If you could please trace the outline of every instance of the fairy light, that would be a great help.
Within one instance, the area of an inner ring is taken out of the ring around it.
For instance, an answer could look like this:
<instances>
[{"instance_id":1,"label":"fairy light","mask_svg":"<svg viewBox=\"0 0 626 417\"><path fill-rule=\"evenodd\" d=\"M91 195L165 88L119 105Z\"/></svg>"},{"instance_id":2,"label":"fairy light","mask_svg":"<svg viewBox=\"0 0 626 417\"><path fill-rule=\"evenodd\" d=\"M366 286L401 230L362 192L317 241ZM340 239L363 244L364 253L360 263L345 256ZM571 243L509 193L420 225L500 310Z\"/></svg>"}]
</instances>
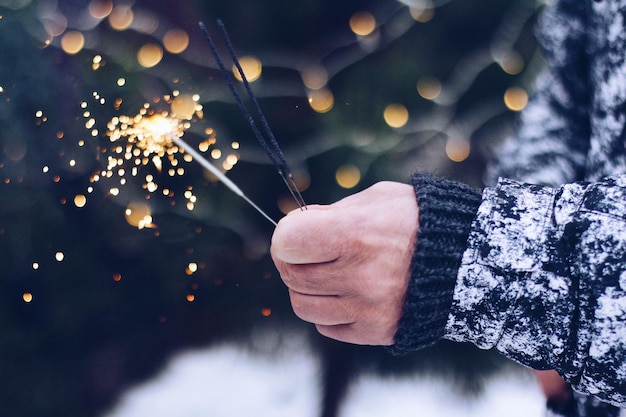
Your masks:
<instances>
[{"instance_id":1,"label":"fairy light","mask_svg":"<svg viewBox=\"0 0 626 417\"><path fill-rule=\"evenodd\" d=\"M85 40L84 36L81 32L77 31L70 31L65 33L61 39L61 46L64 52L71 55L75 55L82 50L85 44Z\"/></svg>"},{"instance_id":2,"label":"fairy light","mask_svg":"<svg viewBox=\"0 0 626 417\"><path fill-rule=\"evenodd\" d=\"M259 79L262 73L262 64L260 60L256 57L252 56L243 56L239 58L239 62L246 78L250 83ZM238 71L234 64L232 70L235 78L239 81L243 81L241 76Z\"/></svg>"},{"instance_id":3,"label":"fairy light","mask_svg":"<svg viewBox=\"0 0 626 417\"><path fill-rule=\"evenodd\" d=\"M351 29L356 35L361 36L366 36L371 34L376 28L376 20L371 13L362 11L363 12L358 12L351 16L349 23Z\"/></svg>"},{"instance_id":4,"label":"fairy light","mask_svg":"<svg viewBox=\"0 0 626 417\"><path fill-rule=\"evenodd\" d=\"M409 114L407 109L404 105L398 104L389 104L385 109L383 114L385 122L392 128L400 128L407 124L409 118Z\"/></svg>"},{"instance_id":5,"label":"fairy light","mask_svg":"<svg viewBox=\"0 0 626 417\"><path fill-rule=\"evenodd\" d=\"M441 82L435 77L430 77L426 76L419 79L417 85L417 90L420 96L428 100L433 100L437 98L441 94L442 88Z\"/></svg>"},{"instance_id":6,"label":"fairy light","mask_svg":"<svg viewBox=\"0 0 626 417\"><path fill-rule=\"evenodd\" d=\"M505 104L510 110L515 111L521 111L527 106L529 97L527 92L523 88L517 87L512 87L507 89L504 95L504 100Z\"/></svg>"},{"instance_id":7,"label":"fairy light","mask_svg":"<svg viewBox=\"0 0 626 417\"><path fill-rule=\"evenodd\" d=\"M109 16L113 10L113 4L111 0L93 0L89 3L88 10L91 16L97 19L103 19Z\"/></svg>"},{"instance_id":8,"label":"fairy light","mask_svg":"<svg viewBox=\"0 0 626 417\"><path fill-rule=\"evenodd\" d=\"M334 106L334 96L330 90L326 89L320 89L318 90L313 90L308 93L308 102L311 107L315 112L320 113L326 113L330 111Z\"/></svg>"},{"instance_id":9,"label":"fairy light","mask_svg":"<svg viewBox=\"0 0 626 417\"><path fill-rule=\"evenodd\" d=\"M175 54L179 54L183 52L188 48L189 42L189 36L185 30L179 29L173 29L166 32L163 39L163 43L166 50L171 53Z\"/></svg>"},{"instance_id":10,"label":"fairy light","mask_svg":"<svg viewBox=\"0 0 626 417\"><path fill-rule=\"evenodd\" d=\"M65 258L65 254L62 252L60 251L55 253L55 258L57 262L62 262Z\"/></svg>"},{"instance_id":11,"label":"fairy light","mask_svg":"<svg viewBox=\"0 0 626 417\"><path fill-rule=\"evenodd\" d=\"M152 219L150 206L142 202L131 202L127 207L125 211L125 218L128 224L137 228L141 229L149 227L153 227L153 219Z\"/></svg>"},{"instance_id":12,"label":"fairy light","mask_svg":"<svg viewBox=\"0 0 626 417\"><path fill-rule=\"evenodd\" d=\"M186 274L188 275L192 275L198 271L198 264L194 262L190 262L187 267L186 270Z\"/></svg>"},{"instance_id":13,"label":"fairy light","mask_svg":"<svg viewBox=\"0 0 626 417\"><path fill-rule=\"evenodd\" d=\"M358 185L361 179L361 172L359 168L353 165L343 165L337 169L335 177L338 185L345 189L349 189L353 188Z\"/></svg>"},{"instance_id":14,"label":"fairy light","mask_svg":"<svg viewBox=\"0 0 626 417\"><path fill-rule=\"evenodd\" d=\"M163 57L163 49L157 44L150 43L142 46L139 50L137 54L137 59L140 65L145 68L151 68L159 64Z\"/></svg>"},{"instance_id":15,"label":"fairy light","mask_svg":"<svg viewBox=\"0 0 626 417\"><path fill-rule=\"evenodd\" d=\"M84 195L80 194L79 194L74 197L74 203L77 208L81 208L85 207L86 203L87 203L87 199Z\"/></svg>"},{"instance_id":16,"label":"fairy light","mask_svg":"<svg viewBox=\"0 0 626 417\"><path fill-rule=\"evenodd\" d=\"M328 82L329 76L327 71L324 67L320 66L315 66L308 68L302 72L301 76L304 84L308 89L314 90L318 90L324 88Z\"/></svg>"},{"instance_id":17,"label":"fairy light","mask_svg":"<svg viewBox=\"0 0 626 417\"><path fill-rule=\"evenodd\" d=\"M33 294L29 292L26 292L22 294L22 298L25 303L31 303L33 300Z\"/></svg>"},{"instance_id":18,"label":"fairy light","mask_svg":"<svg viewBox=\"0 0 626 417\"><path fill-rule=\"evenodd\" d=\"M446 143L445 150L447 156L451 161L456 162L461 162L465 160L470 156L471 146L468 140L461 138L452 137L448 139Z\"/></svg>"},{"instance_id":19,"label":"fairy light","mask_svg":"<svg viewBox=\"0 0 626 417\"><path fill-rule=\"evenodd\" d=\"M115 6L111 11L108 16L108 20L110 25L114 30L121 31L128 29L132 24L134 20L134 12L130 6Z\"/></svg>"},{"instance_id":20,"label":"fairy light","mask_svg":"<svg viewBox=\"0 0 626 417\"><path fill-rule=\"evenodd\" d=\"M506 73L512 75L516 75L522 72L525 65L523 57L519 53L515 51L508 51L497 55L494 58L495 60Z\"/></svg>"}]
</instances>

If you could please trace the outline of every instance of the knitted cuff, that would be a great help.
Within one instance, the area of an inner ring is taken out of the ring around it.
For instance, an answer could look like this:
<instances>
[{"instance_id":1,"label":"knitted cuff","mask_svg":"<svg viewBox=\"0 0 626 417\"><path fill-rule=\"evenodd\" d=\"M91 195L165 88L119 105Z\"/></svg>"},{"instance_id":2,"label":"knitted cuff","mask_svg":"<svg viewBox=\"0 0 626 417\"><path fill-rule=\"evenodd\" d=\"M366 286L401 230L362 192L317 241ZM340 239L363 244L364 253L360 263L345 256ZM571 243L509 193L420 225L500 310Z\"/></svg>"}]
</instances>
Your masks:
<instances>
[{"instance_id":1,"label":"knitted cuff","mask_svg":"<svg viewBox=\"0 0 626 417\"><path fill-rule=\"evenodd\" d=\"M422 173L415 173L411 179L415 189L419 212L419 227L416 246L412 259L411 274L405 301L403 313L395 338L395 344L388 349L395 355L407 353L433 344L443 336L452 301L457 274L470 231L471 224L481 202L481 195L480 191L461 183L435 177Z\"/></svg>"}]
</instances>

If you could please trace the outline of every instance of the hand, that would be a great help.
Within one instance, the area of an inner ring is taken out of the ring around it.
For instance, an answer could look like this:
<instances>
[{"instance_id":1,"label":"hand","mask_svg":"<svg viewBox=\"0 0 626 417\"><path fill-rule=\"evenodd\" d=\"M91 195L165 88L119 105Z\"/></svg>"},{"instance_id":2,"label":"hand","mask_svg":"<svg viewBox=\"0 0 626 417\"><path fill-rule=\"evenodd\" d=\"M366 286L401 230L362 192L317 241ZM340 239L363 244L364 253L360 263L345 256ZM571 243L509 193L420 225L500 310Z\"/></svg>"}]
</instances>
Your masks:
<instances>
[{"instance_id":1,"label":"hand","mask_svg":"<svg viewBox=\"0 0 626 417\"><path fill-rule=\"evenodd\" d=\"M382 182L328 206L308 206L307 210L294 210L279 222L272 239L271 254L284 282L287 286L295 314L304 320L315 324L322 335L345 342L373 345L392 345L402 311L410 273L410 267L418 226L418 209L413 186L391 182Z\"/></svg>"}]
</instances>

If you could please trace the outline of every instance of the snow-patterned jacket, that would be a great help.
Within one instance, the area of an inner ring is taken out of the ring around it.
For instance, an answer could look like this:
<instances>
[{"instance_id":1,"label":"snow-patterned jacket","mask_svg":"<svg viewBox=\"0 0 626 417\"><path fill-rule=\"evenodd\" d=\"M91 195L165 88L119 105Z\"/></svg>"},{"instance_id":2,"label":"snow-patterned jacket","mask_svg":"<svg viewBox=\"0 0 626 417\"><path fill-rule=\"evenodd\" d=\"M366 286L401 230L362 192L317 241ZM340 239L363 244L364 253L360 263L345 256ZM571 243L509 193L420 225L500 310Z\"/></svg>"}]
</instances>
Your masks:
<instances>
[{"instance_id":1,"label":"snow-patterned jacket","mask_svg":"<svg viewBox=\"0 0 626 417\"><path fill-rule=\"evenodd\" d=\"M461 184L417 173L413 178L420 210L420 226L404 311L392 350L399 353L429 345L442 338L473 343L484 349L494 348L518 362L537 369L557 369L577 390L621 407L626 407L626 0L557 0L543 16L539 35L549 66L538 82L533 99L523 113L517 137L506 145L490 173L503 178L480 194Z\"/></svg>"}]
</instances>

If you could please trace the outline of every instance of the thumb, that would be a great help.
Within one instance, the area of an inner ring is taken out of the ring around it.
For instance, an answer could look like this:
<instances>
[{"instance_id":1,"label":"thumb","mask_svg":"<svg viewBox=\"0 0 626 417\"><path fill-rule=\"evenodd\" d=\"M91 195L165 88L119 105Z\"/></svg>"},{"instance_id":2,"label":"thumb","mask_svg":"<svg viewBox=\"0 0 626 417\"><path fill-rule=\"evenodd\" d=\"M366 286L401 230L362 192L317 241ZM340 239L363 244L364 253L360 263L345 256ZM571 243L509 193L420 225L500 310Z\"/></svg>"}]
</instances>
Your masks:
<instances>
[{"instance_id":1,"label":"thumb","mask_svg":"<svg viewBox=\"0 0 626 417\"><path fill-rule=\"evenodd\" d=\"M340 237L341 233L333 229L334 218L336 214L329 206L317 206L301 211L294 211L280 220L272 236L271 251L273 258L289 264L309 264L330 262L335 260L339 257L340 247Z\"/></svg>"}]
</instances>

